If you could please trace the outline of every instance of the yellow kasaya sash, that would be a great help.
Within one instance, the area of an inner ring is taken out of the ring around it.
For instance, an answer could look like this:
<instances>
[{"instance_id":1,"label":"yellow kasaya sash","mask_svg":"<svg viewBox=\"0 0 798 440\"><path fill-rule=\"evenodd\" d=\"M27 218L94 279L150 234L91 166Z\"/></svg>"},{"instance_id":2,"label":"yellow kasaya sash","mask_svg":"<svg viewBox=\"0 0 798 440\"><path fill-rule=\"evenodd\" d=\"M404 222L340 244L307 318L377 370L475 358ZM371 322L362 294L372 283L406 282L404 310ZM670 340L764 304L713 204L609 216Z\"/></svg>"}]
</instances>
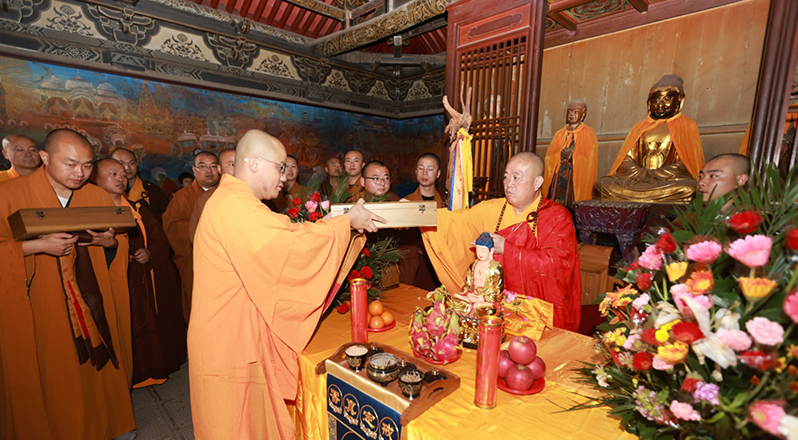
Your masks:
<instances>
[{"instance_id":1,"label":"yellow kasaya sash","mask_svg":"<svg viewBox=\"0 0 798 440\"><path fill-rule=\"evenodd\" d=\"M458 141L453 157L451 179L451 186L449 189L449 210L455 210L469 207L469 192L473 190L473 170L471 146L471 141L473 137L462 127L458 132L458 136L462 136L462 139Z\"/></svg>"}]
</instances>

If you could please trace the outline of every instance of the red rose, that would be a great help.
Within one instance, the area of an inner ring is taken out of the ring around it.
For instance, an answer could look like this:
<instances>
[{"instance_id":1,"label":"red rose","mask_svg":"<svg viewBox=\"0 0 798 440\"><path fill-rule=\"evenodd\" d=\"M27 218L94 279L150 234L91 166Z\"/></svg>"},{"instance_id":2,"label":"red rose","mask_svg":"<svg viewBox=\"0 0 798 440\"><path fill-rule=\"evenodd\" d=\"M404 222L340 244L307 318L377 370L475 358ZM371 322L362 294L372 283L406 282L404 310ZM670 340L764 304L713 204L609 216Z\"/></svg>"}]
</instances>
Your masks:
<instances>
[{"instance_id":1,"label":"red rose","mask_svg":"<svg viewBox=\"0 0 798 440\"><path fill-rule=\"evenodd\" d=\"M293 199L293 204L296 206L300 206L302 203L302 199L299 197L297 197Z\"/></svg>"},{"instance_id":2,"label":"red rose","mask_svg":"<svg viewBox=\"0 0 798 440\"><path fill-rule=\"evenodd\" d=\"M370 279L372 278L374 274L371 268L367 266L363 266L365 267L361 268L360 272L363 278Z\"/></svg>"},{"instance_id":3,"label":"red rose","mask_svg":"<svg viewBox=\"0 0 798 440\"><path fill-rule=\"evenodd\" d=\"M319 203L321 202L321 197L319 193L318 192L315 192L310 196L310 200L314 202Z\"/></svg>"},{"instance_id":4,"label":"red rose","mask_svg":"<svg viewBox=\"0 0 798 440\"><path fill-rule=\"evenodd\" d=\"M756 231L762 220L760 216L756 213L751 211L743 211L732 216L729 220L729 226L738 233L742 234L746 234Z\"/></svg>"},{"instance_id":5,"label":"red rose","mask_svg":"<svg viewBox=\"0 0 798 440\"><path fill-rule=\"evenodd\" d=\"M362 278L361 273L356 270L352 270L349 275L347 279L348 280L350 280L358 278Z\"/></svg>"},{"instance_id":6,"label":"red rose","mask_svg":"<svg viewBox=\"0 0 798 440\"><path fill-rule=\"evenodd\" d=\"M688 377L684 381L680 389L690 394L694 393L698 385L699 384L704 382L699 379Z\"/></svg>"},{"instance_id":7,"label":"red rose","mask_svg":"<svg viewBox=\"0 0 798 440\"><path fill-rule=\"evenodd\" d=\"M291 218L295 219L297 218L300 211L300 208L298 207L294 207L289 209L288 208L288 213Z\"/></svg>"},{"instance_id":8,"label":"red rose","mask_svg":"<svg viewBox=\"0 0 798 440\"><path fill-rule=\"evenodd\" d=\"M704 335L698 325L692 322L682 321L673 326L671 330L673 337L678 340L687 344L691 344L697 341L704 339Z\"/></svg>"},{"instance_id":9,"label":"red rose","mask_svg":"<svg viewBox=\"0 0 798 440\"><path fill-rule=\"evenodd\" d=\"M636 260L635 262L633 262L628 266L629 270L635 270L639 269L639 265Z\"/></svg>"},{"instance_id":10,"label":"red rose","mask_svg":"<svg viewBox=\"0 0 798 440\"><path fill-rule=\"evenodd\" d=\"M347 312L350 308L351 306L349 302L345 302L341 304L336 308L336 309L338 313L343 314Z\"/></svg>"},{"instance_id":11,"label":"red rose","mask_svg":"<svg viewBox=\"0 0 798 440\"><path fill-rule=\"evenodd\" d=\"M651 273L646 272L638 274L636 279L636 283L641 290L647 290L651 287L653 278Z\"/></svg>"},{"instance_id":12,"label":"red rose","mask_svg":"<svg viewBox=\"0 0 798 440\"><path fill-rule=\"evenodd\" d=\"M620 353L622 353L612 349L611 348L610 353L616 365L617 365L622 367L626 365L622 363L620 357Z\"/></svg>"},{"instance_id":13,"label":"red rose","mask_svg":"<svg viewBox=\"0 0 798 440\"><path fill-rule=\"evenodd\" d=\"M308 217L309 221L314 222L315 222L321 218L322 217L321 213L317 212L311 212Z\"/></svg>"},{"instance_id":14,"label":"red rose","mask_svg":"<svg viewBox=\"0 0 798 440\"><path fill-rule=\"evenodd\" d=\"M665 253L670 253L676 250L677 245L674 239L671 234L666 232L667 233L662 234L655 246L661 251Z\"/></svg>"},{"instance_id":15,"label":"red rose","mask_svg":"<svg viewBox=\"0 0 798 440\"><path fill-rule=\"evenodd\" d=\"M367 247L364 247L363 251L362 249L362 254L367 257L370 257L370 253Z\"/></svg>"},{"instance_id":16,"label":"red rose","mask_svg":"<svg viewBox=\"0 0 798 440\"><path fill-rule=\"evenodd\" d=\"M645 330L641 335L641 339L647 343L654 346L659 346L663 344L655 338L656 333L657 329L652 327Z\"/></svg>"},{"instance_id":17,"label":"red rose","mask_svg":"<svg viewBox=\"0 0 798 440\"><path fill-rule=\"evenodd\" d=\"M798 250L798 228L794 228L787 232L786 237L786 243L788 248L792 250Z\"/></svg>"},{"instance_id":18,"label":"red rose","mask_svg":"<svg viewBox=\"0 0 798 440\"><path fill-rule=\"evenodd\" d=\"M650 369L652 366L653 356L646 352L639 352L634 355L633 362L633 370L644 371Z\"/></svg>"},{"instance_id":19,"label":"red rose","mask_svg":"<svg viewBox=\"0 0 798 440\"><path fill-rule=\"evenodd\" d=\"M777 363L773 357L766 354L762 351L746 351L738 355L742 362L760 371L766 371L775 367Z\"/></svg>"}]
</instances>

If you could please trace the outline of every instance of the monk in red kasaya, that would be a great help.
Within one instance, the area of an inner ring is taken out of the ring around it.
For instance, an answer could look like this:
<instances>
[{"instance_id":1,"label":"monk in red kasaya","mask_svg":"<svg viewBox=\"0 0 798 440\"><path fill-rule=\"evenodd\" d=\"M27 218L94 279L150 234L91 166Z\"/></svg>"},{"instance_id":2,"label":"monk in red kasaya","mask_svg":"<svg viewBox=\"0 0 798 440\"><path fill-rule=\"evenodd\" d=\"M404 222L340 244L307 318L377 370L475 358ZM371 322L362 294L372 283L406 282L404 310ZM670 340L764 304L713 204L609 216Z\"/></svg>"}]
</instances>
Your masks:
<instances>
[{"instance_id":1,"label":"monk in red kasaya","mask_svg":"<svg viewBox=\"0 0 798 440\"><path fill-rule=\"evenodd\" d=\"M469 243L483 231L492 231L495 257L505 267L505 289L519 294L541 299L554 305L554 326L574 331L578 330L580 316L581 284L577 242L570 213L563 207L543 197L541 193L544 168L542 159L534 153L524 152L516 155L507 163L504 176L505 197L482 202L471 208L451 212L445 209L438 209L438 224L436 228L422 228L425 246L439 278L450 292L458 292L462 285L469 265L474 259Z\"/></svg>"}]
</instances>

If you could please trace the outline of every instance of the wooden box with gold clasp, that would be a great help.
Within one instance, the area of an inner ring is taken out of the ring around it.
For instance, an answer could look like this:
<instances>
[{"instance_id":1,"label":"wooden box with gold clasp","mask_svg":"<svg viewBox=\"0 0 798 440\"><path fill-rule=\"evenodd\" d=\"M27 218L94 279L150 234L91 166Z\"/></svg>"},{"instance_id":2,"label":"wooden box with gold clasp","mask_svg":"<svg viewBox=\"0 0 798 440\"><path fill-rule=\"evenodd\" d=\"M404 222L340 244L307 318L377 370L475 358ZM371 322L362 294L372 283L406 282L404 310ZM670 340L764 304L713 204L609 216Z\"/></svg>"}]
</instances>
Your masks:
<instances>
[{"instance_id":1,"label":"wooden box with gold clasp","mask_svg":"<svg viewBox=\"0 0 798 440\"><path fill-rule=\"evenodd\" d=\"M406 202L389 202L365 203L364 207L368 210L386 219L387 223L374 222L379 229L395 228L424 227L433 227L437 226L437 206L435 201L408 201ZM331 206L331 214L333 217L346 214L354 204L335 204Z\"/></svg>"},{"instance_id":2,"label":"wooden box with gold clasp","mask_svg":"<svg viewBox=\"0 0 798 440\"><path fill-rule=\"evenodd\" d=\"M49 208L31 209L21 209L15 212L8 217L9 226L16 241L22 241L53 233L78 233L90 230L101 232L113 227L116 232L122 232L137 225L129 207L104 206L102 207Z\"/></svg>"}]
</instances>

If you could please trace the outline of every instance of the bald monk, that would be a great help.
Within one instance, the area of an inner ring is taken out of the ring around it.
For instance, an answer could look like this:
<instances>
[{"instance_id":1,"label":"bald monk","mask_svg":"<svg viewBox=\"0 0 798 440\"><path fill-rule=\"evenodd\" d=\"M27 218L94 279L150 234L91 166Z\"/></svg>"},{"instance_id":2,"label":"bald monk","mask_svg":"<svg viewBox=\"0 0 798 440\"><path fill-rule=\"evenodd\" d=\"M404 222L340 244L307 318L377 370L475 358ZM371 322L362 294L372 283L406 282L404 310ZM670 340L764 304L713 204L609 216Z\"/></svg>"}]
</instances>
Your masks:
<instances>
[{"instance_id":1,"label":"bald monk","mask_svg":"<svg viewBox=\"0 0 798 440\"><path fill-rule=\"evenodd\" d=\"M474 257L469 245L482 231L492 231L495 257L505 268L505 289L549 302L554 306L554 327L577 331L580 317L581 281L576 237L570 214L565 208L543 197L541 193L544 168L542 159L533 153L524 152L513 156L506 166L504 176L504 188L506 197L482 202L471 208L451 212L445 209L438 209L438 228L421 228L427 252L439 278L450 292L457 292L463 284L467 270Z\"/></svg>"},{"instance_id":2,"label":"bald monk","mask_svg":"<svg viewBox=\"0 0 798 440\"><path fill-rule=\"evenodd\" d=\"M697 191L702 197L705 203L733 192L739 188L743 188L749 182L750 162L748 158L739 154L727 153L715 156L707 162L699 174L699 179L697 187ZM733 202L730 200L729 205Z\"/></svg>"},{"instance_id":3,"label":"bald monk","mask_svg":"<svg viewBox=\"0 0 798 440\"><path fill-rule=\"evenodd\" d=\"M274 201L275 206L279 213L283 213L286 209L296 206L293 202L295 198L299 198L304 202L308 194L308 188L302 185L297 181L299 173L299 164L295 157L288 155L286 159L286 179L281 196L277 197Z\"/></svg>"},{"instance_id":4,"label":"bald monk","mask_svg":"<svg viewBox=\"0 0 798 440\"><path fill-rule=\"evenodd\" d=\"M293 439L295 435L293 424L284 401L296 399L299 355L307 344L320 318L323 305L348 245L351 227L361 230L376 231L373 221L385 221L363 208L361 199L346 215L313 223L291 223L287 216L272 212L260 200L279 197L285 177L286 151L278 140L261 131L251 130L244 135L237 146L235 176L223 176L219 187L208 202L199 223L195 240L195 288L188 337L190 368L191 405L195 437L200 440Z\"/></svg>"},{"instance_id":5,"label":"bald monk","mask_svg":"<svg viewBox=\"0 0 798 440\"><path fill-rule=\"evenodd\" d=\"M37 143L30 138L24 135L12 134L5 137L2 141L2 147L3 155L11 164L11 168L4 171L0 171L0 182L12 179L18 177L32 174L41 164Z\"/></svg>"},{"instance_id":6,"label":"bald monk","mask_svg":"<svg viewBox=\"0 0 798 440\"><path fill-rule=\"evenodd\" d=\"M112 229L101 233L89 232L93 237L88 246L77 244L78 236L65 233L55 233L22 242L14 241L7 217L21 208L44 208L114 206L106 191L86 183L92 169L93 150L86 138L73 131L59 128L48 135L41 155L44 165L32 174L0 184L0 254L4 255L0 269L0 439L72 440L105 440L128 433L135 428L127 372L131 371L130 314L126 276L128 245L126 235L114 235Z\"/></svg>"},{"instance_id":7,"label":"bald monk","mask_svg":"<svg viewBox=\"0 0 798 440\"><path fill-rule=\"evenodd\" d=\"M381 161L375 160L367 163L363 168L362 174L359 180L360 193L357 194L357 198L362 198L368 202L381 201L399 201L400 199L396 194L390 191L391 187L391 173L387 166Z\"/></svg>"},{"instance_id":8,"label":"bald monk","mask_svg":"<svg viewBox=\"0 0 798 440\"><path fill-rule=\"evenodd\" d=\"M111 154L111 158L123 165L128 182L128 186L125 197L134 202L145 201L148 205L149 210L155 215L159 222L161 223L162 217L168 206L169 202L168 198L158 185L144 180L139 176L138 169L139 163L134 153L129 150L122 148L118 148Z\"/></svg>"},{"instance_id":9,"label":"bald monk","mask_svg":"<svg viewBox=\"0 0 798 440\"><path fill-rule=\"evenodd\" d=\"M192 184L179 190L173 197L163 217L163 226L174 254L174 262L178 269L181 281L181 294L184 322L188 325L191 306L191 299L193 279L193 270L192 249L189 232L190 221L196 202L203 193L214 188L219 182L220 174L218 157L212 152L201 152L195 155L193 169L195 174L195 178Z\"/></svg>"},{"instance_id":10,"label":"bald monk","mask_svg":"<svg viewBox=\"0 0 798 440\"><path fill-rule=\"evenodd\" d=\"M438 209L444 207L443 200L436 188L435 185L440 176L440 170L441 162L439 157L433 153L429 152L423 154L418 158L415 172L419 187L413 192L404 198L410 201L436 201Z\"/></svg>"},{"instance_id":11,"label":"bald monk","mask_svg":"<svg viewBox=\"0 0 798 440\"><path fill-rule=\"evenodd\" d=\"M364 170L365 162L365 156L361 151L354 149L347 152L344 157L344 170L348 176L348 182L350 186L349 190L350 196L347 202L355 202L360 196L363 190L361 181L361 177Z\"/></svg>"},{"instance_id":12,"label":"bald monk","mask_svg":"<svg viewBox=\"0 0 798 440\"><path fill-rule=\"evenodd\" d=\"M213 188L204 192L197 200L193 209L189 225L189 239L192 245L198 222L205 205L210 197L214 192L216 188ZM221 175L233 175L235 167L235 149L228 149L223 151L219 155L220 167Z\"/></svg>"},{"instance_id":13,"label":"bald monk","mask_svg":"<svg viewBox=\"0 0 798 440\"><path fill-rule=\"evenodd\" d=\"M127 186L126 171L120 163L113 159L105 159L96 162L93 177L94 183L106 191L117 206L127 206L131 208L137 223L137 228L128 231L130 245L129 256L128 283L130 294L132 325L132 344L134 352L133 375L133 388L162 384L167 380L169 374L179 369L186 360L186 342L179 296L179 285L175 268L169 258L169 245L165 233L158 220L143 201L131 202L124 197Z\"/></svg>"}]
</instances>

